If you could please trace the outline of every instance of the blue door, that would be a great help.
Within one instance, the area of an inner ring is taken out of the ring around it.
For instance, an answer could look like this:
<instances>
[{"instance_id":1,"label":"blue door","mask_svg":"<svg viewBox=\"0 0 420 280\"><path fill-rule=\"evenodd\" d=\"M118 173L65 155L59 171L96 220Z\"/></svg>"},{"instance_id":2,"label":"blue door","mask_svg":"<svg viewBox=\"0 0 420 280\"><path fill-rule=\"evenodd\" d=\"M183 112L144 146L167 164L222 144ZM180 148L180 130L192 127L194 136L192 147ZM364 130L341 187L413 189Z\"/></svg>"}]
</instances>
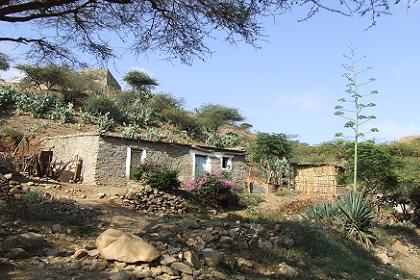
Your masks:
<instances>
[{"instance_id":1,"label":"blue door","mask_svg":"<svg viewBox=\"0 0 420 280\"><path fill-rule=\"evenodd\" d=\"M204 173L206 170L206 168L207 156L199 155L195 155L195 177L197 177Z\"/></svg>"}]
</instances>

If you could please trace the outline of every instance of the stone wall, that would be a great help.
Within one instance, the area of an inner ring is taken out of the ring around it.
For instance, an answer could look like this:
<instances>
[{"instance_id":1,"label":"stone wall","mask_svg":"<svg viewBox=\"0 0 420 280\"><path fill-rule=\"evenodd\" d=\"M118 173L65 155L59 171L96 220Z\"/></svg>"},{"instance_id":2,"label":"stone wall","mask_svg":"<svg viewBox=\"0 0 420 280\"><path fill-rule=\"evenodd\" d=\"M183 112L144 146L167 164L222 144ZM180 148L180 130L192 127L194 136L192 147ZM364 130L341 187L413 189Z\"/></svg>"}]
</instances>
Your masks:
<instances>
[{"instance_id":1,"label":"stone wall","mask_svg":"<svg viewBox=\"0 0 420 280\"><path fill-rule=\"evenodd\" d=\"M173 161L172 163L180 168L180 181L188 181L192 175L192 166L191 155L189 155L189 148L184 146L173 144L146 142L108 137L102 137L99 142L99 151L97 165L97 170L95 180L98 186L106 185L111 186L126 186L127 184L126 168L127 146L134 150L146 150L146 159L157 161L167 160L169 159Z\"/></svg>"},{"instance_id":2,"label":"stone wall","mask_svg":"<svg viewBox=\"0 0 420 280\"><path fill-rule=\"evenodd\" d=\"M41 144L43 150L49 150L53 151L53 162L55 162L57 169L63 169L63 170L59 179L63 181L67 181L73 178L76 170L75 170L78 158L82 160L81 176L84 183L94 183L98 149L99 136L94 134L81 134L77 135L60 136L44 138Z\"/></svg>"},{"instance_id":3,"label":"stone wall","mask_svg":"<svg viewBox=\"0 0 420 280\"><path fill-rule=\"evenodd\" d=\"M184 183L190 182L193 178L193 151L190 147L173 143L167 143L139 141L104 136L99 141L99 150L95 176L95 181L98 186L115 186L126 187L128 181L126 173L127 147L129 147L133 150L145 150L145 157L147 160L160 161L171 161L173 165L177 166L180 171L179 179ZM245 157L241 155L232 156L232 169L230 170L235 180L243 181L246 177L246 168ZM211 171L221 171L221 157L225 154L218 152L217 156L210 153L204 153L210 156Z\"/></svg>"}]
</instances>

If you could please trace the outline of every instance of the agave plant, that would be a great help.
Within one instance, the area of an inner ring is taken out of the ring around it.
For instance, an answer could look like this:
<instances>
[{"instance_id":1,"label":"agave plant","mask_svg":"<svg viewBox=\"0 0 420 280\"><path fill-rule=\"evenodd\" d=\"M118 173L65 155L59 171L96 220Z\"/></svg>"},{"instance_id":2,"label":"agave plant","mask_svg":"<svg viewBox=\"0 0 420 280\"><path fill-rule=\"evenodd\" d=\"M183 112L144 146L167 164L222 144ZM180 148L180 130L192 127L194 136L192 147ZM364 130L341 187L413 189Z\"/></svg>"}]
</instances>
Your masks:
<instances>
[{"instance_id":1,"label":"agave plant","mask_svg":"<svg viewBox=\"0 0 420 280\"><path fill-rule=\"evenodd\" d=\"M312 206L306 209L305 212L306 217L310 219L313 219L318 222L325 224L332 225L336 224L338 209L336 206L329 202L325 202L323 203L319 203Z\"/></svg>"},{"instance_id":2,"label":"agave plant","mask_svg":"<svg viewBox=\"0 0 420 280\"><path fill-rule=\"evenodd\" d=\"M349 237L359 242L360 242L368 248L372 248L372 241L374 238L372 231L372 222L374 214L374 208L370 205L369 200L365 193L353 191L346 194L337 202L337 206L340 211L340 219L341 225L344 230Z\"/></svg>"}]
</instances>

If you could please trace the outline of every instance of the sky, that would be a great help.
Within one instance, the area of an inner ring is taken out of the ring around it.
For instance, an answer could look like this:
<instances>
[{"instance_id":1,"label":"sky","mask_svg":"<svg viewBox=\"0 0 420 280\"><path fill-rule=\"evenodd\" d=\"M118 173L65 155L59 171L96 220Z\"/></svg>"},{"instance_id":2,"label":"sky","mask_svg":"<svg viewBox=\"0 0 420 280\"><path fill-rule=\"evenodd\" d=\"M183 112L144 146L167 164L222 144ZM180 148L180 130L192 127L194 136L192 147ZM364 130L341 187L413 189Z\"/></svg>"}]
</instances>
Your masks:
<instances>
[{"instance_id":1,"label":"sky","mask_svg":"<svg viewBox=\"0 0 420 280\"><path fill-rule=\"evenodd\" d=\"M306 22L297 22L303 14L303 10L294 10L274 19L267 17L264 21L266 40L259 42L260 48L256 49L245 44L231 45L223 40L209 41L209 45L214 53L204 61L194 60L192 65L185 65L176 60L167 61L157 53L140 54L136 55L128 52L121 53L119 58L109 62L108 67L122 85L122 76L131 69L142 69L157 79L161 85L155 91L170 93L177 97L185 98L187 109L193 109L204 103L215 103L237 108L246 117L246 121L254 125L253 130L258 131L296 135L299 141L311 144L317 144L334 139L336 132L351 132L343 128L344 120L334 115L337 100L345 96L346 81L342 76L344 70L341 66L345 60L343 54L348 52L347 46L351 44L356 47L360 56L367 56L362 65L373 67L364 78L376 77L376 82L370 87L365 87L366 93L375 88L379 93L368 100L374 102L377 106L366 113L377 115L377 119L367 124L366 128L376 127L380 131L372 136L378 141L393 141L403 136L420 134L420 70L420 2L408 9L402 4L392 7L392 15L380 16L376 26L365 31L370 23L368 17L362 18L357 16L350 18L326 12L322 12ZM0 51L11 53L15 63L20 62L19 50L0 44ZM16 70L12 69L0 76L5 79L11 79L17 76Z\"/></svg>"}]
</instances>

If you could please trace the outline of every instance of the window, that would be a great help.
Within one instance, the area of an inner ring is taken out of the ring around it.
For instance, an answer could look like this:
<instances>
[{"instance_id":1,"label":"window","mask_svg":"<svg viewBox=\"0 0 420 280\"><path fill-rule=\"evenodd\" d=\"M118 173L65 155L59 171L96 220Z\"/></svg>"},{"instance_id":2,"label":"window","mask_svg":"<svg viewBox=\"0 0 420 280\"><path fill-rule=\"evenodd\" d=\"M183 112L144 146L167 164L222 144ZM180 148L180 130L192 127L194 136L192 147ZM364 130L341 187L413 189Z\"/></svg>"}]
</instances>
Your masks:
<instances>
[{"instance_id":1,"label":"window","mask_svg":"<svg viewBox=\"0 0 420 280\"><path fill-rule=\"evenodd\" d=\"M232 167L232 163L231 158L227 157L222 157L221 161L222 169L226 169L230 170Z\"/></svg>"},{"instance_id":2,"label":"window","mask_svg":"<svg viewBox=\"0 0 420 280\"><path fill-rule=\"evenodd\" d=\"M206 170L207 172L207 164L208 158L207 156L195 154L194 157L195 157L194 176L197 177L204 173Z\"/></svg>"}]
</instances>

